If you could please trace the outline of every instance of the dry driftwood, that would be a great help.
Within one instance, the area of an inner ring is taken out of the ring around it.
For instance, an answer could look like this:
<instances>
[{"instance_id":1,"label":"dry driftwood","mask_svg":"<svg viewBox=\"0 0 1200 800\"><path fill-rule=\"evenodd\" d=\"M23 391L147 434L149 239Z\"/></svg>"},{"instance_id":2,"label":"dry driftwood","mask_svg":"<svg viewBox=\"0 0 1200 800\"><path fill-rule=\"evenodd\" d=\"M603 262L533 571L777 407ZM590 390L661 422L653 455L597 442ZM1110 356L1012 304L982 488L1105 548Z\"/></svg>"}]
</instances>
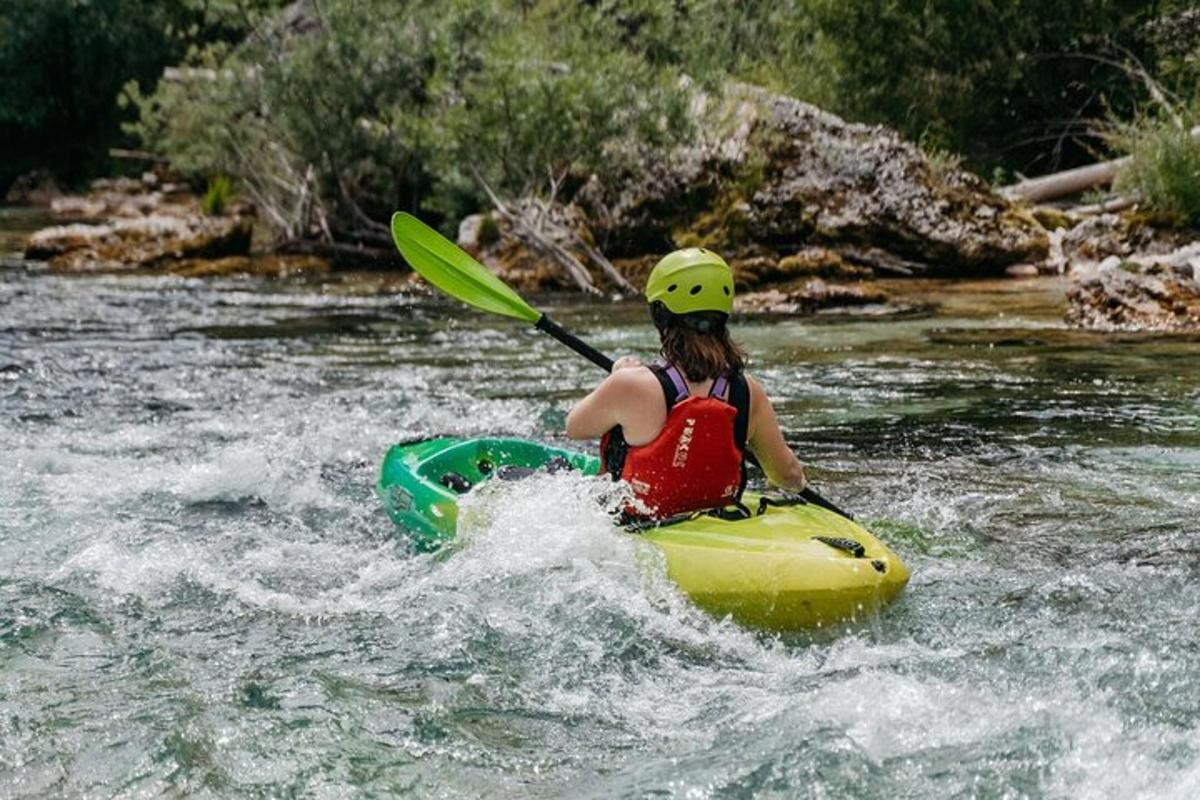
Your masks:
<instances>
[{"instance_id":1,"label":"dry driftwood","mask_svg":"<svg viewBox=\"0 0 1200 800\"><path fill-rule=\"evenodd\" d=\"M1021 199L1033 202L1042 202L1080 193L1101 186L1110 184L1129 159L1125 157L1021 181L1002 189L1002 194L1011 199ZM1200 138L1200 125L1189 131L1193 137Z\"/></svg>"},{"instance_id":2,"label":"dry driftwood","mask_svg":"<svg viewBox=\"0 0 1200 800\"><path fill-rule=\"evenodd\" d=\"M1067 213L1089 216L1125 210L1133 206L1138 202L1138 198L1133 197L1117 196L1101 202L1074 206L1067 209Z\"/></svg>"},{"instance_id":3,"label":"dry driftwood","mask_svg":"<svg viewBox=\"0 0 1200 800\"><path fill-rule=\"evenodd\" d=\"M515 235L529 245L545 253L563 268L580 289L591 294L600 293L586 268L572 252L555 240L554 236L543 231L543 226L550 224L555 232L565 236L581 249L621 294L631 295L636 294L636 290L603 254L589 244L574 230L549 219L548 204L540 206L536 219L531 220L523 213L510 209L498 196L478 172L474 171L476 177L498 214L512 226Z\"/></svg>"},{"instance_id":4,"label":"dry driftwood","mask_svg":"<svg viewBox=\"0 0 1200 800\"><path fill-rule=\"evenodd\" d=\"M599 293L586 269L571 253L542 233L520 215L510 210L478 172L473 170L476 177L499 215L512 225L514 233L526 243L543 251L560 265L582 291L591 294Z\"/></svg>"}]
</instances>

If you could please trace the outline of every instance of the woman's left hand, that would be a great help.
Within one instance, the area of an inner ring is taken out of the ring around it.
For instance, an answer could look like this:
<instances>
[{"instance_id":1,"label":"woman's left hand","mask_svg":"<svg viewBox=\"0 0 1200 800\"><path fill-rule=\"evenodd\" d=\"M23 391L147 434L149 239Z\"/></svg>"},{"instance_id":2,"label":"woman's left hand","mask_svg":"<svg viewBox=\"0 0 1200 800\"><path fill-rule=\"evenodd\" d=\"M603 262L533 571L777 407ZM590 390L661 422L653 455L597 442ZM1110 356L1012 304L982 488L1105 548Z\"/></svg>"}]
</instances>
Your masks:
<instances>
[{"instance_id":1,"label":"woman's left hand","mask_svg":"<svg viewBox=\"0 0 1200 800\"><path fill-rule=\"evenodd\" d=\"M612 370L613 372L622 369L642 366L642 362L635 356L627 355L619 358L614 362Z\"/></svg>"}]
</instances>

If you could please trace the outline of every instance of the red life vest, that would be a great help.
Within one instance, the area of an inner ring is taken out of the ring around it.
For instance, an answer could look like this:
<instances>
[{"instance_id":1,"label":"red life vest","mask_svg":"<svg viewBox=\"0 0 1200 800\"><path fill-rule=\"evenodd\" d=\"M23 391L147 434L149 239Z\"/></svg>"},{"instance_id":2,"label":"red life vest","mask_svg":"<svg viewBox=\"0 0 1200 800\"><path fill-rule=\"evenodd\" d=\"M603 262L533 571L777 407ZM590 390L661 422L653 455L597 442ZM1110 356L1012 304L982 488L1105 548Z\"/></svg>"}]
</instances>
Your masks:
<instances>
[{"instance_id":1,"label":"red life vest","mask_svg":"<svg viewBox=\"0 0 1200 800\"><path fill-rule=\"evenodd\" d=\"M628 446L618 425L601 439L601 469L628 483L639 500L659 519L700 510L723 507L739 500L745 484L744 454L749 420L749 390L744 374L724 372L717 376L707 397L691 397L681 372L674 365L655 363L649 367L662 385L667 408L667 419L661 431L650 443L637 446Z\"/></svg>"}]
</instances>

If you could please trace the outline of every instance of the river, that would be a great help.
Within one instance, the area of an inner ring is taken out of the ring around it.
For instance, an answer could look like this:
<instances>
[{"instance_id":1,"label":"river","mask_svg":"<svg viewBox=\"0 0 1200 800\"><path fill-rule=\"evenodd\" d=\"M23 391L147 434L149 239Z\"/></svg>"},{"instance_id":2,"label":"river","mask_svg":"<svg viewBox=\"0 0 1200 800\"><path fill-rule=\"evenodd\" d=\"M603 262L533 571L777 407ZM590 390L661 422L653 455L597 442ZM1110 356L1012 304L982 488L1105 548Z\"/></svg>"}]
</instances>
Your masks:
<instances>
[{"instance_id":1,"label":"river","mask_svg":"<svg viewBox=\"0 0 1200 800\"><path fill-rule=\"evenodd\" d=\"M373 495L378 466L389 442L430 432L559 438L566 410L599 373L538 333L428 297L400 295L378 274L289 280L57 274L3 262L0 287L0 796L501 797L1195 797L1200 791L1200 353L1198 340L1082 334L1062 328L1058 283L893 284L917 309L905 314L741 321L736 328L794 446L825 493L863 518L914 570L905 597L875 620L820 636L769 637L700 615L636 558L637 543L615 534L576 476L549 478L498 494L468 546L449 557L409 554ZM548 299L555 316L607 352L651 354L652 334L641 308ZM37 216L0 211L0 251L14 251Z\"/></svg>"}]
</instances>

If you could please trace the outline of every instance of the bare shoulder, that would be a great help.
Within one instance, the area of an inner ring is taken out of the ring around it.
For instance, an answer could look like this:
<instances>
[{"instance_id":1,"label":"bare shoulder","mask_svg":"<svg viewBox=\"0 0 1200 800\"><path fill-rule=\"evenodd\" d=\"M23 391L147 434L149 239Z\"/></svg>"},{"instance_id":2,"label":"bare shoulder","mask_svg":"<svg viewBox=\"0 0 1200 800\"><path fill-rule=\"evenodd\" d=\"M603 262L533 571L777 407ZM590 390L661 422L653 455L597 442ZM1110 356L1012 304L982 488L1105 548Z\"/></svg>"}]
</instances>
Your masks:
<instances>
[{"instance_id":1,"label":"bare shoulder","mask_svg":"<svg viewBox=\"0 0 1200 800\"><path fill-rule=\"evenodd\" d=\"M752 400L757 398L765 400L767 397L764 389L758 380L747 373L744 373L749 389Z\"/></svg>"},{"instance_id":2,"label":"bare shoulder","mask_svg":"<svg viewBox=\"0 0 1200 800\"><path fill-rule=\"evenodd\" d=\"M613 391L627 395L638 396L661 393L658 380L649 368L644 366L620 369L608 376L603 383Z\"/></svg>"}]
</instances>

